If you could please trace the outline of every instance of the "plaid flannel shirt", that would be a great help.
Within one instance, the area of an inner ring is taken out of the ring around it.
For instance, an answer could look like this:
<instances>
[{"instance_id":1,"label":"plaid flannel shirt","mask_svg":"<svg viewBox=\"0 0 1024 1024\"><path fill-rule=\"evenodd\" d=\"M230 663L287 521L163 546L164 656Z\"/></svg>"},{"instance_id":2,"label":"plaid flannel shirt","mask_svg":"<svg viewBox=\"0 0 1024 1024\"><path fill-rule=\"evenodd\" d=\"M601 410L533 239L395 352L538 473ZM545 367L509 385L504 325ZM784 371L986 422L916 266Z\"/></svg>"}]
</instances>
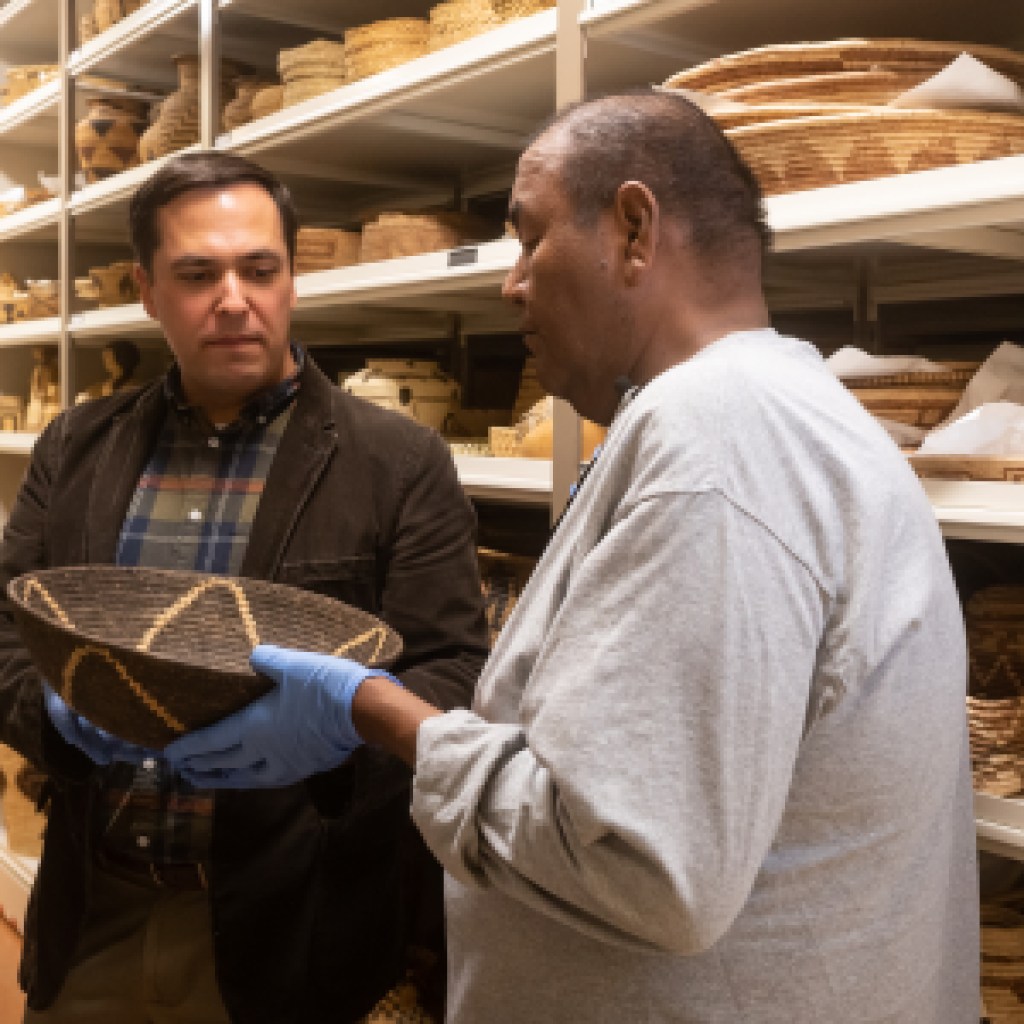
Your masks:
<instances>
[{"instance_id":1,"label":"plaid flannel shirt","mask_svg":"<svg viewBox=\"0 0 1024 1024\"><path fill-rule=\"evenodd\" d=\"M295 344L291 348L298 367L294 375L250 400L235 422L216 429L200 410L190 407L184 398L177 366L166 377L167 416L148 464L141 476L122 527L117 554L117 564L195 570L223 575L238 574L269 469L291 412L306 355ZM195 790L154 758L139 768L120 763L107 767L95 823L100 854L158 865L185 863L204 864L208 859L214 800L213 792Z\"/></svg>"}]
</instances>

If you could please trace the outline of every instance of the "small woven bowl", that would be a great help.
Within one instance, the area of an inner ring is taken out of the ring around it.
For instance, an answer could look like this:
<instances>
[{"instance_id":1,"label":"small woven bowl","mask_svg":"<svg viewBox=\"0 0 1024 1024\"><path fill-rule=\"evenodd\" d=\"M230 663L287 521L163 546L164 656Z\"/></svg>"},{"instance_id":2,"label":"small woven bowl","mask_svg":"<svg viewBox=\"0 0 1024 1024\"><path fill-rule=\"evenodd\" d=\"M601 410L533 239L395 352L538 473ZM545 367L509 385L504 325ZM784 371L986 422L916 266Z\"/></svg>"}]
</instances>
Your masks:
<instances>
[{"instance_id":1,"label":"small woven bowl","mask_svg":"<svg viewBox=\"0 0 1024 1024\"><path fill-rule=\"evenodd\" d=\"M342 656L379 668L391 664L401 651L401 639L385 624L368 613L322 595L260 580L220 577L194 572L103 565L66 567L28 573L11 580L7 589L21 636L38 669L71 707L100 727L124 739L158 750L181 734L209 724L241 708L271 689L270 682L250 669L250 650L261 642Z\"/></svg>"}]
</instances>

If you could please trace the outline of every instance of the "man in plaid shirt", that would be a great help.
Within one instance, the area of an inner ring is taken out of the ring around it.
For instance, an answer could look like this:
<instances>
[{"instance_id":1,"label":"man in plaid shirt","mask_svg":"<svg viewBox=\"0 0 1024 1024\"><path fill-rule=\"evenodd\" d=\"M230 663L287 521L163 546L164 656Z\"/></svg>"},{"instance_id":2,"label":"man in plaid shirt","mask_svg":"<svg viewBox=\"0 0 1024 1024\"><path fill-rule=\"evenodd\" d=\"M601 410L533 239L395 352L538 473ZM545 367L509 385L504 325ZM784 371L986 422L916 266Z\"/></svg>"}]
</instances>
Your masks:
<instances>
[{"instance_id":1,"label":"man in plaid shirt","mask_svg":"<svg viewBox=\"0 0 1024 1024\"><path fill-rule=\"evenodd\" d=\"M179 156L158 169L131 201L130 220L143 304L160 324L176 362L161 381L68 409L40 436L7 527L0 556L0 584L31 569L88 562L184 569L268 579L327 594L379 615L403 637L403 655L394 668L403 685L441 709L467 705L487 646L475 555L475 520L446 447L434 432L345 394L331 384L290 337L297 216L286 189L261 167L229 153L202 152ZM221 1024L316 1024L359 1020L404 973L409 945L423 945L442 970L441 875L408 822L409 774L398 760L370 748L301 782L246 792L195 791L157 756L143 758L71 711L41 678L23 649L6 601L0 609L0 737L47 772L48 829L27 918L21 981L28 998L27 1024Z\"/></svg>"}]
</instances>

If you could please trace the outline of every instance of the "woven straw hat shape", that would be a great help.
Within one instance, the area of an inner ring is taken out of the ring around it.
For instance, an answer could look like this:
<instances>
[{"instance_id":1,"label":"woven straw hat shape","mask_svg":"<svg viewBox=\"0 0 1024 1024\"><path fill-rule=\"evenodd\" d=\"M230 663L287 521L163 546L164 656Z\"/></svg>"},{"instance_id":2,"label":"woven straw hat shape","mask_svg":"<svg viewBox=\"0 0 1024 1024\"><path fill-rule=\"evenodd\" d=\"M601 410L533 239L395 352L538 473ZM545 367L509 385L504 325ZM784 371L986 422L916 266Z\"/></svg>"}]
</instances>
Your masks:
<instances>
[{"instance_id":1,"label":"woven straw hat shape","mask_svg":"<svg viewBox=\"0 0 1024 1024\"><path fill-rule=\"evenodd\" d=\"M152 748L161 748L182 733L214 722L267 692L272 685L249 667L250 650L260 642L334 654L380 668L391 664L401 651L401 640L390 628L370 614L321 595L260 580L220 577L192 572L109 566L79 566L38 571L20 576L9 582L8 591L23 641L42 674L70 706L97 725L122 738Z\"/></svg>"}]
</instances>

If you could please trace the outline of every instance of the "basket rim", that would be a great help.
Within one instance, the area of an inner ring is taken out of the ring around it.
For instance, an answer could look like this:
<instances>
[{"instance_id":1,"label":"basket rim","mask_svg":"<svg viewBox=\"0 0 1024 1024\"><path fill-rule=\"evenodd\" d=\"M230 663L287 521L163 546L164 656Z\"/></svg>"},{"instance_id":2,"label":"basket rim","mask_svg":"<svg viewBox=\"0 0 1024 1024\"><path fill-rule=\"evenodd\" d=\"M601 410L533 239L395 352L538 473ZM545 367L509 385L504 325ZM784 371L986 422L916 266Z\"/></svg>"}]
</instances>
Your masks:
<instances>
[{"instance_id":1,"label":"basket rim","mask_svg":"<svg viewBox=\"0 0 1024 1024\"><path fill-rule=\"evenodd\" d=\"M369 626L380 626L384 631L384 643L395 647L394 653L381 659L378 665L390 664L402 653L403 641L399 634L380 618L364 610L325 595L269 580L252 577L232 577L195 571L120 565L96 564L51 567L22 573L8 581L6 592L16 611L32 617L54 631L77 643L89 643L104 648L113 654L120 654L135 659L147 659L168 667L179 666L223 679L253 679L258 675L247 662L243 668L228 667L205 661L188 661L180 655L171 656L151 649L141 650L136 647L75 626L70 628L55 618L47 618L28 605L15 588L31 578L56 578L59 574L88 576L105 574L161 576L183 582L187 579L204 579L225 580L267 591L290 592L301 597L297 599L329 609L333 606L342 608Z\"/></svg>"}]
</instances>

